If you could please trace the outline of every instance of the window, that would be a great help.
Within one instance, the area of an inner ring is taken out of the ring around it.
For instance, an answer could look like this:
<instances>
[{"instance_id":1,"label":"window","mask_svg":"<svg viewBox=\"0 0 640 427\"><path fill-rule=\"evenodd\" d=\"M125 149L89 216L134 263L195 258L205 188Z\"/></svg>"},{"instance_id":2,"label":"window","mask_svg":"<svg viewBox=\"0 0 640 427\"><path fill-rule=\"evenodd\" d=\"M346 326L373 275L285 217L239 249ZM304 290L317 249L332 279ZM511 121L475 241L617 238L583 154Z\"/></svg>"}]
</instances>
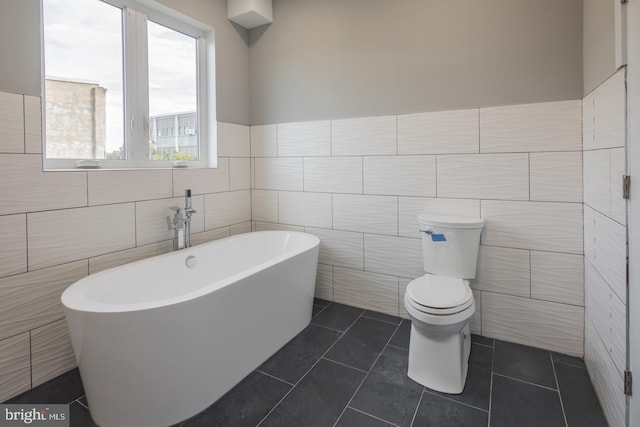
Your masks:
<instances>
[{"instance_id":1,"label":"window","mask_svg":"<svg viewBox=\"0 0 640 427\"><path fill-rule=\"evenodd\" d=\"M74 168L78 167L131 168L189 166L215 166L215 113L213 56L213 31L204 25L148 0L43 0L45 91L45 135L44 140L45 168Z\"/></svg>"}]
</instances>

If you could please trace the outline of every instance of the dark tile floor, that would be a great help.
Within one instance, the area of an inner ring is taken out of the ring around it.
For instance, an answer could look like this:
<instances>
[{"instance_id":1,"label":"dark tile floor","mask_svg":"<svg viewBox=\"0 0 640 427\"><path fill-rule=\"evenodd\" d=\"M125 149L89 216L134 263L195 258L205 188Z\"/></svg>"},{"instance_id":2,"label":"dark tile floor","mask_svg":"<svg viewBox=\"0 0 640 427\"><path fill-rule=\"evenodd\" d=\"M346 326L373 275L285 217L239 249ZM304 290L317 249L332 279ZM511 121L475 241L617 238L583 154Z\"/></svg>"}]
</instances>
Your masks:
<instances>
[{"instance_id":1,"label":"dark tile floor","mask_svg":"<svg viewBox=\"0 0 640 427\"><path fill-rule=\"evenodd\" d=\"M449 395L436 392L414 382L406 376L410 325L406 320L339 304L316 300L312 322L308 327L208 409L181 424L185 427L200 426L339 426L343 427L424 426L442 426L543 427L564 426L590 427L607 425L582 360L565 355L483 337L473 336L468 378L463 394ZM12 399L6 403L71 403L71 426L93 426L77 370L73 370L34 389Z\"/></svg>"}]
</instances>

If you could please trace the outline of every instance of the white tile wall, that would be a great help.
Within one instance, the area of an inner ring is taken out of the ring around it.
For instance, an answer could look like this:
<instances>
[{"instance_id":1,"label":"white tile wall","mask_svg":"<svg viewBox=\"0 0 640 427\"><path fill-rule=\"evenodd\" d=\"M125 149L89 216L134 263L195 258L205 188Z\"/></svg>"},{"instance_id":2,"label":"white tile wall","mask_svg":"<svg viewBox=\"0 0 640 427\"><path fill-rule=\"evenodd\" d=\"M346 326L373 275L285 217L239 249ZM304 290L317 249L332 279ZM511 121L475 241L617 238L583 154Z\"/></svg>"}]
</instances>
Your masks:
<instances>
[{"instance_id":1,"label":"white tile wall","mask_svg":"<svg viewBox=\"0 0 640 427\"><path fill-rule=\"evenodd\" d=\"M622 177L626 174L626 157L624 148L615 148L610 150L610 159L611 163L610 172L610 207L609 214L611 218L622 224L626 224L626 201L623 197Z\"/></svg>"},{"instance_id":2,"label":"white tile wall","mask_svg":"<svg viewBox=\"0 0 640 427\"><path fill-rule=\"evenodd\" d=\"M27 241L26 214L14 215L0 216L0 242L2 242L0 246L0 277L21 273L27 271Z\"/></svg>"},{"instance_id":3,"label":"white tile wall","mask_svg":"<svg viewBox=\"0 0 640 427\"><path fill-rule=\"evenodd\" d=\"M217 229L201 232L193 234L191 240L193 246L231 236L230 235L230 227L223 227Z\"/></svg>"},{"instance_id":4,"label":"white tile wall","mask_svg":"<svg viewBox=\"0 0 640 427\"><path fill-rule=\"evenodd\" d=\"M396 277L337 267L334 267L334 300L339 303L354 306L398 316L398 278Z\"/></svg>"},{"instance_id":5,"label":"white tile wall","mask_svg":"<svg viewBox=\"0 0 640 427\"><path fill-rule=\"evenodd\" d=\"M173 251L173 242L169 240L159 242L141 246L134 248L89 258L89 273L92 274L115 267L165 253Z\"/></svg>"},{"instance_id":6,"label":"white tile wall","mask_svg":"<svg viewBox=\"0 0 640 427\"><path fill-rule=\"evenodd\" d=\"M33 330L31 333L31 350L32 378L33 388L68 371L76 367L76 363L66 323L64 319L55 322Z\"/></svg>"},{"instance_id":7,"label":"white tile wall","mask_svg":"<svg viewBox=\"0 0 640 427\"><path fill-rule=\"evenodd\" d=\"M584 279L583 275L584 263L584 257L580 255L531 251L531 298L582 306L584 305Z\"/></svg>"},{"instance_id":8,"label":"white tile wall","mask_svg":"<svg viewBox=\"0 0 640 427\"><path fill-rule=\"evenodd\" d=\"M294 225L322 228L332 228L331 205L331 194L327 193L282 192L280 192L278 201L279 219L279 223Z\"/></svg>"},{"instance_id":9,"label":"white tile wall","mask_svg":"<svg viewBox=\"0 0 640 427\"><path fill-rule=\"evenodd\" d=\"M0 299L3 303L3 309L0 313L0 340L44 325L63 318L63 311L60 297L63 291L70 285L88 274L88 260L84 260L0 279Z\"/></svg>"},{"instance_id":10,"label":"white tile wall","mask_svg":"<svg viewBox=\"0 0 640 427\"><path fill-rule=\"evenodd\" d=\"M304 159L304 191L317 192L352 193L362 194L363 190L363 159L360 157L310 157Z\"/></svg>"},{"instance_id":11,"label":"white tile wall","mask_svg":"<svg viewBox=\"0 0 640 427\"><path fill-rule=\"evenodd\" d=\"M530 153L530 200L539 201L582 202L582 152L554 152L552 153Z\"/></svg>"},{"instance_id":12,"label":"white tile wall","mask_svg":"<svg viewBox=\"0 0 640 427\"><path fill-rule=\"evenodd\" d=\"M408 286L412 279L402 278L400 276L399 281L398 298L398 302L399 316L409 320L410 317L404 305L404 301L406 290Z\"/></svg>"},{"instance_id":13,"label":"white tile wall","mask_svg":"<svg viewBox=\"0 0 640 427\"><path fill-rule=\"evenodd\" d=\"M497 246L579 254L583 252L582 204L573 203L531 202L503 201L488 201L482 200L481 205L482 217L486 220L481 239L483 244Z\"/></svg>"},{"instance_id":14,"label":"white tile wall","mask_svg":"<svg viewBox=\"0 0 640 427\"><path fill-rule=\"evenodd\" d=\"M315 297L323 299L330 301L334 301L333 282L333 267L328 265L318 264L316 279Z\"/></svg>"},{"instance_id":15,"label":"white tile wall","mask_svg":"<svg viewBox=\"0 0 640 427\"><path fill-rule=\"evenodd\" d=\"M4 401L31 388L30 340L28 332L0 341L0 401Z\"/></svg>"},{"instance_id":16,"label":"white tile wall","mask_svg":"<svg viewBox=\"0 0 640 427\"><path fill-rule=\"evenodd\" d=\"M278 191L252 190L252 220L257 221L274 222L278 222Z\"/></svg>"},{"instance_id":17,"label":"white tile wall","mask_svg":"<svg viewBox=\"0 0 640 427\"><path fill-rule=\"evenodd\" d=\"M331 129L332 145L331 155L336 156L355 155L359 156L368 155L393 155L397 154L396 132L396 116L384 116L382 117L375 117L337 120L331 121Z\"/></svg>"},{"instance_id":18,"label":"white tile wall","mask_svg":"<svg viewBox=\"0 0 640 427\"><path fill-rule=\"evenodd\" d=\"M305 227L301 226L290 225L284 224L280 224L268 222L256 222L255 224L254 231L262 231L279 230L294 231L298 231L303 232Z\"/></svg>"},{"instance_id":19,"label":"white tile wall","mask_svg":"<svg viewBox=\"0 0 640 427\"><path fill-rule=\"evenodd\" d=\"M277 157L277 125L261 125L259 126L251 126L251 157Z\"/></svg>"},{"instance_id":20,"label":"white tile wall","mask_svg":"<svg viewBox=\"0 0 640 427\"><path fill-rule=\"evenodd\" d=\"M398 115L398 154L440 154L479 153L479 110L475 109L464 110Z\"/></svg>"},{"instance_id":21,"label":"white tile wall","mask_svg":"<svg viewBox=\"0 0 640 427\"><path fill-rule=\"evenodd\" d=\"M250 157L250 128L246 126L228 123L218 122L218 128L217 155L221 157Z\"/></svg>"},{"instance_id":22,"label":"white tile wall","mask_svg":"<svg viewBox=\"0 0 640 427\"><path fill-rule=\"evenodd\" d=\"M163 170L112 171L94 171L88 174L88 197L89 205L100 205L172 197L173 195L172 170Z\"/></svg>"},{"instance_id":23,"label":"white tile wall","mask_svg":"<svg viewBox=\"0 0 640 427\"><path fill-rule=\"evenodd\" d=\"M541 324L550 334L537 337L542 346L560 351L568 347L576 354L582 351L582 331L572 323L561 338L542 318L546 309L554 316L566 307L571 323L578 320L577 312L582 310L576 291L581 279L579 274L572 275L560 286L555 282L564 278L566 265L544 262L546 257L575 261L581 259L583 250L582 167L582 102L578 100L516 106L300 123L254 127L255 185L253 195L254 229L301 229L320 235L322 240L318 284L320 295L368 307L374 307L377 296L367 291L366 275L390 277L398 279L397 312L405 316L402 299L408 280L424 274L418 219L419 214L483 217L487 219L478 285L474 282L477 311L472 320L474 333L484 333L484 314L493 310L492 297L520 298L530 314L516 324L514 334L522 337ZM501 313L490 313L489 330L498 331L505 320ZM349 272L350 284L344 291L335 276ZM327 126L332 130L327 153ZM353 289L359 290L357 295L342 295ZM486 308L482 302L486 294L489 303Z\"/></svg>"},{"instance_id":24,"label":"white tile wall","mask_svg":"<svg viewBox=\"0 0 640 427\"><path fill-rule=\"evenodd\" d=\"M488 292L482 292L482 333L488 336L536 347L548 349L576 356L582 358L583 350L584 322L584 308L569 305L499 294Z\"/></svg>"},{"instance_id":25,"label":"white tile wall","mask_svg":"<svg viewBox=\"0 0 640 427\"><path fill-rule=\"evenodd\" d=\"M621 69L604 83L594 90L594 107L593 111L594 119L594 125L593 129L594 133L593 146L588 146L584 148L601 148L624 147L626 138L626 96L625 79L626 69Z\"/></svg>"},{"instance_id":26,"label":"white tile wall","mask_svg":"<svg viewBox=\"0 0 640 427\"><path fill-rule=\"evenodd\" d=\"M552 102L485 108L480 108L480 152L484 153L493 152L528 152L551 151L578 151L582 149L581 101L577 100Z\"/></svg>"},{"instance_id":27,"label":"white tile wall","mask_svg":"<svg viewBox=\"0 0 640 427\"><path fill-rule=\"evenodd\" d=\"M610 150L597 150L593 151L586 151L583 153L584 161L584 203L589 206L597 210L606 214L610 212L611 197L610 178Z\"/></svg>"},{"instance_id":28,"label":"white tile wall","mask_svg":"<svg viewBox=\"0 0 640 427\"><path fill-rule=\"evenodd\" d=\"M252 231L252 225L251 221L246 221L241 223L235 224L229 226L229 231L230 235L234 235L248 233Z\"/></svg>"},{"instance_id":29,"label":"white tile wall","mask_svg":"<svg viewBox=\"0 0 640 427\"><path fill-rule=\"evenodd\" d=\"M251 188L250 159L248 158L230 158L229 161L230 175L229 180L230 178L229 191L246 190Z\"/></svg>"},{"instance_id":30,"label":"white tile wall","mask_svg":"<svg viewBox=\"0 0 640 427\"><path fill-rule=\"evenodd\" d=\"M87 206L87 177L86 172L63 172L47 173L42 171L42 156L35 154L0 154L0 204L0 215L18 213L83 206Z\"/></svg>"},{"instance_id":31,"label":"white tile wall","mask_svg":"<svg viewBox=\"0 0 640 427\"><path fill-rule=\"evenodd\" d=\"M11 93L0 92L0 153L25 153L24 117L23 96Z\"/></svg>"},{"instance_id":32,"label":"white tile wall","mask_svg":"<svg viewBox=\"0 0 640 427\"><path fill-rule=\"evenodd\" d=\"M305 231L316 236L320 239L319 263L329 265L361 270L364 269L364 237L362 233L349 232L333 230L306 227Z\"/></svg>"},{"instance_id":33,"label":"white tile wall","mask_svg":"<svg viewBox=\"0 0 640 427\"><path fill-rule=\"evenodd\" d=\"M303 191L303 158L255 158L255 189L274 190Z\"/></svg>"},{"instance_id":34,"label":"white tile wall","mask_svg":"<svg viewBox=\"0 0 640 427\"><path fill-rule=\"evenodd\" d=\"M398 198L394 196L347 195L339 194L333 194L333 228L342 230L381 234L397 235L398 229Z\"/></svg>"},{"instance_id":35,"label":"white tile wall","mask_svg":"<svg viewBox=\"0 0 640 427\"><path fill-rule=\"evenodd\" d=\"M437 157L437 197L472 198L517 200L529 200L529 164L528 153L517 154L477 154L443 155Z\"/></svg>"},{"instance_id":36,"label":"white tile wall","mask_svg":"<svg viewBox=\"0 0 640 427\"><path fill-rule=\"evenodd\" d=\"M594 93L592 92L585 96L582 102L582 115L583 137L583 150L593 149L596 148L594 144Z\"/></svg>"},{"instance_id":37,"label":"white tile wall","mask_svg":"<svg viewBox=\"0 0 640 427\"><path fill-rule=\"evenodd\" d=\"M229 191L230 185L229 158L219 158L217 168L182 169L173 171L173 196L179 197L184 195L185 189L191 189L193 195L218 192Z\"/></svg>"},{"instance_id":38,"label":"white tile wall","mask_svg":"<svg viewBox=\"0 0 640 427\"><path fill-rule=\"evenodd\" d=\"M306 122L279 124L277 132L278 150L278 156L282 157L291 156L327 156L331 155L331 127L329 121L317 121L313 122Z\"/></svg>"},{"instance_id":39,"label":"white tile wall","mask_svg":"<svg viewBox=\"0 0 640 427\"><path fill-rule=\"evenodd\" d=\"M204 197L204 220L205 230L209 230L252 220L251 219L251 199L250 190L243 190L230 192L207 194Z\"/></svg>"},{"instance_id":40,"label":"white tile wall","mask_svg":"<svg viewBox=\"0 0 640 427\"><path fill-rule=\"evenodd\" d=\"M482 292L477 290L472 291L476 308L474 313L469 321L470 325L470 330L472 334L482 335Z\"/></svg>"},{"instance_id":41,"label":"white tile wall","mask_svg":"<svg viewBox=\"0 0 640 427\"><path fill-rule=\"evenodd\" d=\"M609 218L596 212L595 217L595 267L607 283L623 302L626 300L626 228Z\"/></svg>"},{"instance_id":42,"label":"white tile wall","mask_svg":"<svg viewBox=\"0 0 640 427\"><path fill-rule=\"evenodd\" d=\"M419 230L418 219L419 215L448 216L463 216L480 218L480 201L468 199L433 198L399 197L399 236L421 238Z\"/></svg>"},{"instance_id":43,"label":"white tile wall","mask_svg":"<svg viewBox=\"0 0 640 427\"><path fill-rule=\"evenodd\" d=\"M595 389L597 393L607 420L612 427L626 427L625 416L626 397L621 391L620 385L623 380L622 373L616 369L606 349L602 344L594 330L591 320L587 315L585 322L586 322L585 347L585 362Z\"/></svg>"},{"instance_id":44,"label":"white tile wall","mask_svg":"<svg viewBox=\"0 0 640 427\"><path fill-rule=\"evenodd\" d=\"M365 270L367 271L409 278L413 279L425 275L422 252L422 240L400 237L373 235L365 234L364 238L365 264Z\"/></svg>"},{"instance_id":45,"label":"white tile wall","mask_svg":"<svg viewBox=\"0 0 640 427\"><path fill-rule=\"evenodd\" d=\"M485 246L481 246L479 253L476 279L471 282L471 286L475 289L512 295L516 296L531 297L530 277L531 273L529 251L527 250Z\"/></svg>"},{"instance_id":46,"label":"white tile wall","mask_svg":"<svg viewBox=\"0 0 640 427\"><path fill-rule=\"evenodd\" d=\"M364 194L416 196L436 197L436 165L435 156L373 156L364 158Z\"/></svg>"},{"instance_id":47,"label":"white tile wall","mask_svg":"<svg viewBox=\"0 0 640 427\"><path fill-rule=\"evenodd\" d=\"M625 70L624 67L594 90L583 102L584 191L585 301L585 363L610 426L623 426L625 422L625 398L621 390L622 372L626 357L626 227L625 202L622 198L622 176L625 172L626 105Z\"/></svg>"},{"instance_id":48,"label":"white tile wall","mask_svg":"<svg viewBox=\"0 0 640 427\"><path fill-rule=\"evenodd\" d=\"M28 153L42 153L42 118L41 101L40 97L24 95L24 102L25 152Z\"/></svg>"},{"instance_id":49,"label":"white tile wall","mask_svg":"<svg viewBox=\"0 0 640 427\"><path fill-rule=\"evenodd\" d=\"M135 218L134 203L121 204L32 213L27 214L28 238L28 255L29 269L38 269L134 247L136 243Z\"/></svg>"},{"instance_id":50,"label":"white tile wall","mask_svg":"<svg viewBox=\"0 0 640 427\"><path fill-rule=\"evenodd\" d=\"M135 229L136 245L141 246L160 241L173 239L175 235L175 231L168 228L167 217L173 218L175 211L170 208L175 207L180 207L184 206L184 196L174 198L137 202L135 210ZM192 217L191 225L193 233L203 231L205 219L204 196L192 196L193 208L197 211Z\"/></svg>"}]
</instances>

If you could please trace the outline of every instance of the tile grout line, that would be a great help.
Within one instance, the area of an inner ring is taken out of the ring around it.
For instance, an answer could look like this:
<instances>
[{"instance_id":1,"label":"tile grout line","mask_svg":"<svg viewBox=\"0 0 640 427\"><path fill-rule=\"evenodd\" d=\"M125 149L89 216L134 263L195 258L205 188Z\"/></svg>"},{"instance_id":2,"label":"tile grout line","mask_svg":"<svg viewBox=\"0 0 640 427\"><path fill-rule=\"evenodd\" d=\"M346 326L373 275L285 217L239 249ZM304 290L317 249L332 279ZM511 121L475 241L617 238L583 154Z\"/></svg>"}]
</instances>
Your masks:
<instances>
[{"instance_id":1,"label":"tile grout line","mask_svg":"<svg viewBox=\"0 0 640 427\"><path fill-rule=\"evenodd\" d=\"M355 367L329 358L325 356L324 356L320 358L330 362L346 367L353 369L366 374L368 372L366 371Z\"/></svg>"},{"instance_id":2,"label":"tile grout line","mask_svg":"<svg viewBox=\"0 0 640 427\"><path fill-rule=\"evenodd\" d=\"M562 411L563 418L565 423L565 426L568 427L568 424L565 411L564 406L563 400L560 391L559 383L557 377L555 365L553 361L553 357L551 353L552 352L549 352L549 356L551 361L552 369L553 369L555 384L556 382L557 391Z\"/></svg>"},{"instance_id":3,"label":"tile grout line","mask_svg":"<svg viewBox=\"0 0 640 427\"><path fill-rule=\"evenodd\" d=\"M391 425L395 427L401 427L394 423L392 423L390 422L378 417L353 407L347 406L347 409L350 409L354 411L358 412L367 416L383 422L387 424Z\"/></svg>"},{"instance_id":4,"label":"tile grout line","mask_svg":"<svg viewBox=\"0 0 640 427\"><path fill-rule=\"evenodd\" d=\"M83 404L80 399L83 397L84 397L84 395L80 397L73 401L72 403L76 402L83 407L88 410L89 410L88 406Z\"/></svg>"},{"instance_id":5,"label":"tile grout line","mask_svg":"<svg viewBox=\"0 0 640 427\"><path fill-rule=\"evenodd\" d=\"M453 399L447 396L444 396L433 391L432 390L425 387L423 392L452 402L458 404L484 412L489 413L488 409L484 409L465 402Z\"/></svg>"},{"instance_id":6,"label":"tile grout line","mask_svg":"<svg viewBox=\"0 0 640 427\"><path fill-rule=\"evenodd\" d=\"M254 370L259 373L272 378L289 385L293 387L295 385L285 380L270 374L263 371L259 369Z\"/></svg>"},{"instance_id":7,"label":"tile grout line","mask_svg":"<svg viewBox=\"0 0 640 427\"><path fill-rule=\"evenodd\" d=\"M362 312L349 326L342 334L341 336L337 338L334 342L299 379L291 388L270 410L256 425L256 427L260 426L265 419L277 408L296 387L315 367L324 357L336 344L361 316ZM331 330L331 328L325 328ZM320 324L316 326L321 326Z\"/></svg>"},{"instance_id":8,"label":"tile grout line","mask_svg":"<svg viewBox=\"0 0 640 427\"><path fill-rule=\"evenodd\" d=\"M489 401L488 409L487 426L490 427L491 425L491 416L493 389L494 369L496 348L495 347L495 339L494 341L494 345L492 353L491 364L491 375L489 391Z\"/></svg>"},{"instance_id":9,"label":"tile grout line","mask_svg":"<svg viewBox=\"0 0 640 427\"><path fill-rule=\"evenodd\" d=\"M526 384L545 389L551 391L555 392L559 391L550 387L523 380L505 375L499 373L493 372L493 374L503 378L509 379L515 381Z\"/></svg>"},{"instance_id":10,"label":"tile grout line","mask_svg":"<svg viewBox=\"0 0 640 427\"><path fill-rule=\"evenodd\" d=\"M333 427L336 427L337 423L341 418L346 410L351 404L351 403L368 377L371 372L379 359L384 352L385 348L387 347L399 329L402 322L396 326L394 332L390 336L385 345L380 352L376 358L358 386L345 406L341 413L336 420L333 425Z\"/></svg>"},{"instance_id":11,"label":"tile grout line","mask_svg":"<svg viewBox=\"0 0 640 427\"><path fill-rule=\"evenodd\" d=\"M411 427L412 427L415 421L416 416L419 409L425 393L425 387L423 387L420 398L417 405L415 410L411 421L409 425Z\"/></svg>"}]
</instances>

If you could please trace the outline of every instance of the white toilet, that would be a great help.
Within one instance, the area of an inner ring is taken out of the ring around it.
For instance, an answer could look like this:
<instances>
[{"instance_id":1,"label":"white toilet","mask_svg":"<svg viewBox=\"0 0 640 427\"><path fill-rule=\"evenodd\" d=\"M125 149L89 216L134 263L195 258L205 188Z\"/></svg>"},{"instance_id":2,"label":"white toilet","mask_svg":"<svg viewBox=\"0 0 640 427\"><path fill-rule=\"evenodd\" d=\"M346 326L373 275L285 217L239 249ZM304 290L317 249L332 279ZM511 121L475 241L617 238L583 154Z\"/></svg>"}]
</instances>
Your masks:
<instances>
[{"instance_id":1,"label":"white toilet","mask_svg":"<svg viewBox=\"0 0 640 427\"><path fill-rule=\"evenodd\" d=\"M475 303L468 279L475 278L480 236L484 223L483 219L464 217L449 217L419 216L419 223L422 236L424 268L427 274L410 282L406 291L404 305L412 321L409 353L408 376L415 381L431 389L450 394L458 394L463 391L467 374L468 362L471 346L469 320L475 311Z\"/></svg>"}]
</instances>

